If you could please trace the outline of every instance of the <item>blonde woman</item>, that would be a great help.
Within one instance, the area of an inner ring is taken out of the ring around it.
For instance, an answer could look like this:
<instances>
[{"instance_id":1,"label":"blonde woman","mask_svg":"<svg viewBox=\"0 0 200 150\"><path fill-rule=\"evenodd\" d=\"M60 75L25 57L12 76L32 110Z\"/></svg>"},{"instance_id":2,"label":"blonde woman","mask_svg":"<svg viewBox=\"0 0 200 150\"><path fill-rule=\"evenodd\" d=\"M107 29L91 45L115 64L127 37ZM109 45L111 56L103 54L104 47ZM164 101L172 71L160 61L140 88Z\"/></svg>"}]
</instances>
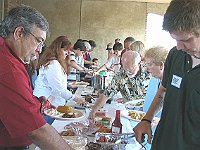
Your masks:
<instances>
[{"instance_id":1,"label":"blonde woman","mask_svg":"<svg viewBox=\"0 0 200 150\"><path fill-rule=\"evenodd\" d=\"M165 61L169 51L167 48L161 46L157 46L152 48L151 48L147 50L144 56L145 63L147 67L148 72L150 73L152 77L151 78L148 86L146 95L144 103L143 110L145 112L147 112L159 87L163 76L164 66ZM161 116L161 112L163 111L161 111L155 115L160 118ZM155 132L156 126L153 128L152 129L153 133ZM146 147L148 150L150 146L148 143L146 146ZM157 124L158 123L158 119L156 123L156 121L153 123Z\"/></svg>"},{"instance_id":2,"label":"blonde woman","mask_svg":"<svg viewBox=\"0 0 200 150\"><path fill-rule=\"evenodd\" d=\"M145 100L145 104L149 104L148 105L144 105L144 111L147 111L150 104L148 103L152 101L162 80L164 68L164 64L169 51L167 48L160 46L155 46L157 47L150 48L150 49L146 51L144 58L145 58L145 62L147 69L147 70L151 75L152 76L149 83L147 91L147 94ZM156 115L159 117L160 117L160 114Z\"/></svg>"},{"instance_id":3,"label":"blonde woman","mask_svg":"<svg viewBox=\"0 0 200 150\"><path fill-rule=\"evenodd\" d=\"M157 46L152 48L146 51L144 58L145 56L145 61L147 68L148 72L151 73L151 76L155 77L161 80L162 80L163 72L164 68L164 64L169 51L167 48L161 46Z\"/></svg>"}]
</instances>

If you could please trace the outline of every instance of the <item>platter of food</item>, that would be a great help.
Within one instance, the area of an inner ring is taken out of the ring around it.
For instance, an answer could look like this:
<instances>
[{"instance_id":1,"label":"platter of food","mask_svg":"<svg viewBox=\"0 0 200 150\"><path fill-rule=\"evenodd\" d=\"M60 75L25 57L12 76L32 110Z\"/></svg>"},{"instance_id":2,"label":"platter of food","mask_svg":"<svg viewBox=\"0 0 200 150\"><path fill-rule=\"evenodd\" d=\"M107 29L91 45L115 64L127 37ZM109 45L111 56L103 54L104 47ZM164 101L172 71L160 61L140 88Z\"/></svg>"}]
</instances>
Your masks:
<instances>
[{"instance_id":1,"label":"platter of food","mask_svg":"<svg viewBox=\"0 0 200 150\"><path fill-rule=\"evenodd\" d=\"M138 121L137 122L141 121L143 117L144 117L146 113L142 111L134 110L124 110L121 112L121 116L122 116L126 118L130 119L134 121ZM154 117L152 121L152 126L154 126L158 125L158 124L160 120L160 118L156 117Z\"/></svg>"},{"instance_id":2,"label":"platter of food","mask_svg":"<svg viewBox=\"0 0 200 150\"><path fill-rule=\"evenodd\" d=\"M44 110L44 114L51 117L56 119L59 120L77 120L83 118L85 115L85 113L79 110L75 109L70 106L58 106L56 109L52 108Z\"/></svg>"},{"instance_id":3,"label":"platter of food","mask_svg":"<svg viewBox=\"0 0 200 150\"><path fill-rule=\"evenodd\" d=\"M139 108L143 107L144 103L144 99L139 99L137 100L133 100L125 103L125 107L128 109L132 109L131 110L135 109L139 109Z\"/></svg>"},{"instance_id":4,"label":"platter of food","mask_svg":"<svg viewBox=\"0 0 200 150\"><path fill-rule=\"evenodd\" d=\"M120 145L133 144L135 143L135 141L133 137L134 137L134 133L124 133L120 134L106 133L97 132L95 135L95 140L93 140L97 143L102 144L112 145L115 144ZM119 147L116 149L123 149L121 146L121 148ZM119 143L117 142L118 140L119 142Z\"/></svg>"},{"instance_id":5,"label":"platter of food","mask_svg":"<svg viewBox=\"0 0 200 150\"><path fill-rule=\"evenodd\" d=\"M121 116L125 117L126 118L130 119L134 121L141 121L143 117L144 117L146 113L141 111L133 110L124 110L121 112Z\"/></svg>"},{"instance_id":6,"label":"platter of food","mask_svg":"<svg viewBox=\"0 0 200 150\"><path fill-rule=\"evenodd\" d=\"M95 124L91 124L80 122L73 122L69 124L64 127L65 131L72 130L74 133L74 135L88 135L90 136L95 134L93 133L95 133L101 128L99 127Z\"/></svg>"}]
</instances>

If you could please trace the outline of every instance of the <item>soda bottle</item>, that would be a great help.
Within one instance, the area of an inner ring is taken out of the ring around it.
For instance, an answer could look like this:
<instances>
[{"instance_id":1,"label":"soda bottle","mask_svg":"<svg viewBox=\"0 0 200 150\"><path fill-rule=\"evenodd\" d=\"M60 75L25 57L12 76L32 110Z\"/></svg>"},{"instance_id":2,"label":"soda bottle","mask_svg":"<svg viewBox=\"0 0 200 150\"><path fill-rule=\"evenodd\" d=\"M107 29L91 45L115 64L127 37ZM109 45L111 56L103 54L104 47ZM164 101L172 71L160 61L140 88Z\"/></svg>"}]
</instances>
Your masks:
<instances>
[{"instance_id":1,"label":"soda bottle","mask_svg":"<svg viewBox=\"0 0 200 150\"><path fill-rule=\"evenodd\" d=\"M122 125L120 119L120 110L116 110L116 114L115 119L112 124L111 129L112 133L116 133L121 134L122 132Z\"/></svg>"}]
</instances>

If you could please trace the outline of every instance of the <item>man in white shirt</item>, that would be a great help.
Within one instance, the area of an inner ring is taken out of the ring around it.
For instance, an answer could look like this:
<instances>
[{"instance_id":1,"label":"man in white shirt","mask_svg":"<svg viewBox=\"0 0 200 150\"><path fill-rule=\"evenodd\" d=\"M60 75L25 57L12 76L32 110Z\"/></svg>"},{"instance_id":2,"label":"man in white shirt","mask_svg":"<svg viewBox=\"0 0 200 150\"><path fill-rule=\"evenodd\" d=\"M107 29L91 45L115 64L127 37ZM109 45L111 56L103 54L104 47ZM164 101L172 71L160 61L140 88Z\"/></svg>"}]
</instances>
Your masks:
<instances>
[{"instance_id":1,"label":"man in white shirt","mask_svg":"<svg viewBox=\"0 0 200 150\"><path fill-rule=\"evenodd\" d=\"M98 73L103 70L111 70L116 73L118 72L121 66L120 63L121 54L123 47L124 46L120 43L115 43L113 47L114 53L114 55L102 66L98 69L96 73Z\"/></svg>"}]
</instances>

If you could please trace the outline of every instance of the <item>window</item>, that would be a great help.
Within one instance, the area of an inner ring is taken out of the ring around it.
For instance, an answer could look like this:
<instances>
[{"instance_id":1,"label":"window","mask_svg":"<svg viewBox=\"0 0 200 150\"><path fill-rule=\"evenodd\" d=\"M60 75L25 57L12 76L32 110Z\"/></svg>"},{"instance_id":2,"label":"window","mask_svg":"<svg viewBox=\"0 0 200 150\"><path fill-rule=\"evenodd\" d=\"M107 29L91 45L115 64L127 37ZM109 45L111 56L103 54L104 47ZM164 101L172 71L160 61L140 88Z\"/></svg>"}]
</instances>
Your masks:
<instances>
[{"instance_id":1,"label":"window","mask_svg":"<svg viewBox=\"0 0 200 150\"><path fill-rule=\"evenodd\" d=\"M176 46L176 41L173 39L171 37L169 33L163 30L162 31L163 16L155 14L149 13L147 16L147 20L146 37L146 42L147 48L150 48L154 46L158 46L158 45L166 47L170 49L175 46Z\"/></svg>"}]
</instances>

